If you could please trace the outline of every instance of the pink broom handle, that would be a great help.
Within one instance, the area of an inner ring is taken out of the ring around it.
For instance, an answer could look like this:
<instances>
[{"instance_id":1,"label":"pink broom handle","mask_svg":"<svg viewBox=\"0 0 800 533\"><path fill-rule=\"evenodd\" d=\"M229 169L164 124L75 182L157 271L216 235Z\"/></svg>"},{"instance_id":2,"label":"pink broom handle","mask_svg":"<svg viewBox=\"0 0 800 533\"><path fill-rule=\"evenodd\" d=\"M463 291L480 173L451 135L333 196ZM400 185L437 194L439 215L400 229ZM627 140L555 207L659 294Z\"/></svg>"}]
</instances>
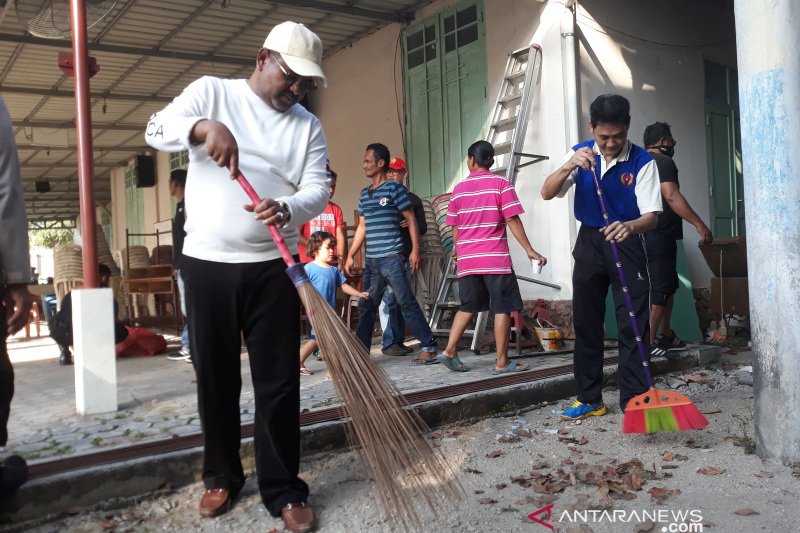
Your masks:
<instances>
[{"instance_id":1,"label":"pink broom handle","mask_svg":"<svg viewBox=\"0 0 800 533\"><path fill-rule=\"evenodd\" d=\"M285 263L290 267L296 264L288 248L282 235L277 227L273 224L265 224L270 233L273 240L278 248ZM242 173L238 173L237 180L255 206L260 204L262 200Z\"/></svg>"}]
</instances>

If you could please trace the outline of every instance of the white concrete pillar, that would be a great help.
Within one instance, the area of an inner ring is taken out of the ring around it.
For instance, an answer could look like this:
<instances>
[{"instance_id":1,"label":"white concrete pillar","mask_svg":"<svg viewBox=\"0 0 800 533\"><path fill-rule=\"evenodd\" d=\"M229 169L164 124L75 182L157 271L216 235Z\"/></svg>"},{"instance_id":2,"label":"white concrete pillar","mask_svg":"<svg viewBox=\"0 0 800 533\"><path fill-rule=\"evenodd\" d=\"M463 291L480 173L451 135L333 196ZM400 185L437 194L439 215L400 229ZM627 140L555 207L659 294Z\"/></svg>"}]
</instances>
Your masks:
<instances>
[{"instance_id":1,"label":"white concrete pillar","mask_svg":"<svg viewBox=\"0 0 800 533\"><path fill-rule=\"evenodd\" d=\"M796 0L735 0L735 10L746 222L751 323L754 353L755 430L758 456L794 464L800 460L800 372L800 240L800 163L797 153L800 142L800 3Z\"/></svg>"},{"instance_id":2,"label":"white concrete pillar","mask_svg":"<svg viewBox=\"0 0 800 533\"><path fill-rule=\"evenodd\" d=\"M77 289L72 291L73 315L73 324L76 408L78 414L85 415L116 411L118 406L117 401L117 390L113 303L113 291L107 287L96 289Z\"/></svg>"}]
</instances>

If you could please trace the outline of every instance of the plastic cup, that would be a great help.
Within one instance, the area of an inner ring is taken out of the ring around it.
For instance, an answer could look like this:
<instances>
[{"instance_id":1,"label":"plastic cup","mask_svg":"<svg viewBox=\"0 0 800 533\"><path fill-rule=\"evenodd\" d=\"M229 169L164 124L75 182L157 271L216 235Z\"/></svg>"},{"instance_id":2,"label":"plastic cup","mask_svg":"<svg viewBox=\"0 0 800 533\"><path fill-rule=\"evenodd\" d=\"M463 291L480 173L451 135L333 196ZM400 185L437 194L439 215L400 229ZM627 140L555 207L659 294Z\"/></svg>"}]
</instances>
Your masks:
<instances>
[{"instance_id":1,"label":"plastic cup","mask_svg":"<svg viewBox=\"0 0 800 533\"><path fill-rule=\"evenodd\" d=\"M532 269L534 274L540 274L542 270L542 266L539 260L532 259L531 262Z\"/></svg>"}]
</instances>

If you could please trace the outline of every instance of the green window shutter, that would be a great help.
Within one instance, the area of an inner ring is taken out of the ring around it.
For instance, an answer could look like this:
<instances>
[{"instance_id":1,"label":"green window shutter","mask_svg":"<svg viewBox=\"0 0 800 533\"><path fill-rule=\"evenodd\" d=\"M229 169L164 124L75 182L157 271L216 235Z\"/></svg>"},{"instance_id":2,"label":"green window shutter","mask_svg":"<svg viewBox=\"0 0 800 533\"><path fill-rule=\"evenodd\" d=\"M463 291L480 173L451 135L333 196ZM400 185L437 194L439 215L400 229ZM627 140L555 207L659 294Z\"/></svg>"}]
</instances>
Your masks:
<instances>
[{"instance_id":1,"label":"green window shutter","mask_svg":"<svg viewBox=\"0 0 800 533\"><path fill-rule=\"evenodd\" d=\"M467 146L480 138L487 116L485 32L483 21L483 5L481 1L469 0L455 5L408 27L403 33L407 156L410 169L410 188L419 195L426 197L435 196L448 191L467 174L465 162Z\"/></svg>"}]
</instances>

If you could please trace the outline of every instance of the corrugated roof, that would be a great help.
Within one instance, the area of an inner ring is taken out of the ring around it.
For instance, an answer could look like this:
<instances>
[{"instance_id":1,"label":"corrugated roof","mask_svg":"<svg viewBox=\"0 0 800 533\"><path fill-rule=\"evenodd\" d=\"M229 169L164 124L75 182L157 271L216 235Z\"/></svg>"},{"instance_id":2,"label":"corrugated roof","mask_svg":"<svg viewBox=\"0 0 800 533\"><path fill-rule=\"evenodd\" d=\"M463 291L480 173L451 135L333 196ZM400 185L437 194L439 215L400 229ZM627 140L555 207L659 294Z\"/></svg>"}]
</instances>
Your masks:
<instances>
[{"instance_id":1,"label":"corrugated roof","mask_svg":"<svg viewBox=\"0 0 800 533\"><path fill-rule=\"evenodd\" d=\"M327 55L389 24L403 19L432 0L333 0L315 1L293 0L266 1L254 0L118 0L109 13L88 31L90 55L96 58L101 70L91 79L96 201L102 205L110 201L110 170L145 150L142 131L149 115L160 109L191 81L202 75L247 78L253 67L255 54L271 26L289 19L306 24L321 37ZM14 123L30 220L70 219L78 215L77 172L75 146L73 81L58 68L58 53L70 51L70 40L46 40L30 35L11 8L0 26L0 89ZM36 193L34 181L50 180L51 192ZM43 0L17 0L21 4L41 4Z\"/></svg>"}]
</instances>

